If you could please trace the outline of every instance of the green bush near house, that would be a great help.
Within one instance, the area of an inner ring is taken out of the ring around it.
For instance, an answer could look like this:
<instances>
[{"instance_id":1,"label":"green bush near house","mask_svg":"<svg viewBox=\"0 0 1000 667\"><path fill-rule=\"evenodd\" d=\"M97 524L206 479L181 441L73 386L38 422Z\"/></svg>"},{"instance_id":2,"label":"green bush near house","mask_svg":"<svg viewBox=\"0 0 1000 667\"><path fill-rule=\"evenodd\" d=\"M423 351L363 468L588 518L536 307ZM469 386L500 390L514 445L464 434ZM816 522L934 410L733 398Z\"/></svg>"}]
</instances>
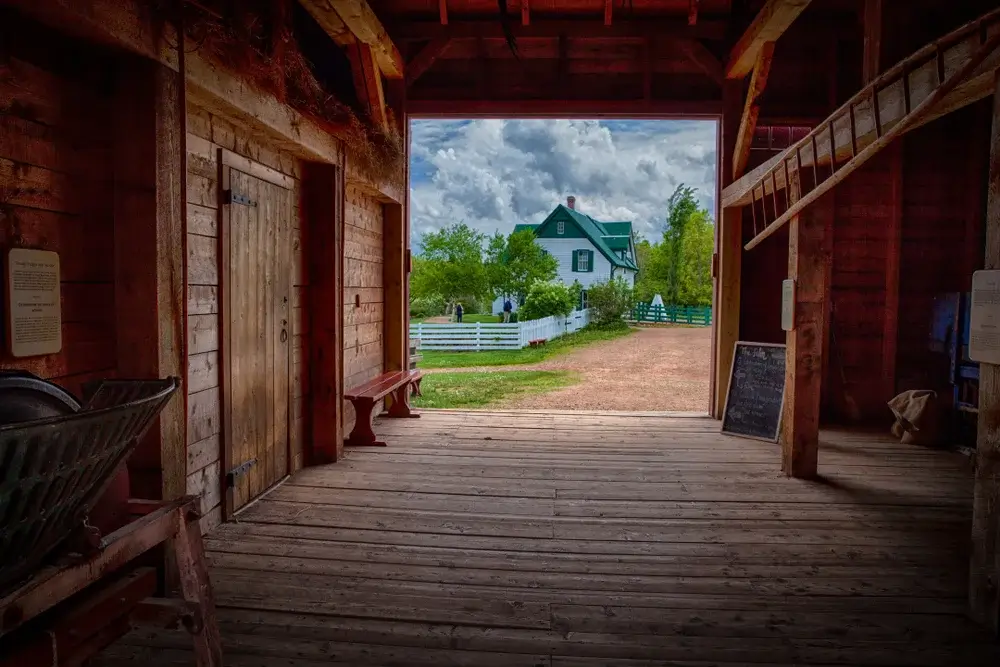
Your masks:
<instances>
[{"instance_id":1,"label":"green bush near house","mask_svg":"<svg viewBox=\"0 0 1000 667\"><path fill-rule=\"evenodd\" d=\"M442 315L445 311L446 303L444 297L439 294L432 294L424 296L410 299L410 314L411 318L420 319Z\"/></svg>"},{"instance_id":2,"label":"green bush near house","mask_svg":"<svg viewBox=\"0 0 1000 667\"><path fill-rule=\"evenodd\" d=\"M624 317L631 311L634 301L634 292L631 286L622 278L618 277L605 282L591 285L587 290L588 304L591 315L591 321L602 326L613 325L618 322L622 322Z\"/></svg>"},{"instance_id":3,"label":"green bush near house","mask_svg":"<svg viewBox=\"0 0 1000 667\"><path fill-rule=\"evenodd\" d=\"M518 312L520 321L529 321L552 316L568 316L577 305L579 297L574 287L564 285L558 282L535 282L530 288L523 304Z\"/></svg>"}]
</instances>

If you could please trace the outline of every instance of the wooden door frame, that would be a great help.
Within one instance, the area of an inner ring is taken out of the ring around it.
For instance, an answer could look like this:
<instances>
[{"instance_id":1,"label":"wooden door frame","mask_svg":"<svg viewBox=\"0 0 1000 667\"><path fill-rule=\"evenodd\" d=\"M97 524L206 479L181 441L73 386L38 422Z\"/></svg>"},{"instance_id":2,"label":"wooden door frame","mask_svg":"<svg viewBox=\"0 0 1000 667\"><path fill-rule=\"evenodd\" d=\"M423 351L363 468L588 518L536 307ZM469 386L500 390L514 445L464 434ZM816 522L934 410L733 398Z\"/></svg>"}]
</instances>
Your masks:
<instances>
[{"instance_id":1,"label":"wooden door frame","mask_svg":"<svg viewBox=\"0 0 1000 667\"><path fill-rule=\"evenodd\" d=\"M220 483L222 492L222 521L228 520L235 512L233 489L227 483L228 472L233 469L232 452L232 410L230 389L231 369L231 346L229 327L231 316L230 306L231 302L229 274L231 267L231 256L229 238L231 230L231 204L226 201L226 192L231 189L231 170L235 169L251 177L282 188L294 193L295 179L280 172L223 148L218 148L218 201L219 221L217 238L219 271L218 282L219 314L219 358L220 416ZM292 359L291 344L289 340L288 376L286 458L286 471L281 477L287 476L292 466L291 436L292 414ZM290 289L292 284L292 261L287 267ZM246 507L253 499L248 499Z\"/></svg>"}]
</instances>

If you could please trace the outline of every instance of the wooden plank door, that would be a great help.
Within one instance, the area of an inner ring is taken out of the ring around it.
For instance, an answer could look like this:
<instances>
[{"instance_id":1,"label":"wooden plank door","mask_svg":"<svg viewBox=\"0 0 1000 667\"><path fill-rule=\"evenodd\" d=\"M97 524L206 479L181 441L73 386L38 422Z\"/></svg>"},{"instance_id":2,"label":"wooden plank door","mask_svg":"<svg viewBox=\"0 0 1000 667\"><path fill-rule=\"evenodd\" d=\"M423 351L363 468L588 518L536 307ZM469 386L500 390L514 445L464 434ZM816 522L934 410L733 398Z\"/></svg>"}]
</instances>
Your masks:
<instances>
[{"instance_id":1,"label":"wooden plank door","mask_svg":"<svg viewBox=\"0 0 1000 667\"><path fill-rule=\"evenodd\" d=\"M222 362L224 455L223 468L227 517L287 475L289 436L291 234L292 203L290 190L229 166L223 166L224 206L222 244L223 264L223 357Z\"/></svg>"}]
</instances>

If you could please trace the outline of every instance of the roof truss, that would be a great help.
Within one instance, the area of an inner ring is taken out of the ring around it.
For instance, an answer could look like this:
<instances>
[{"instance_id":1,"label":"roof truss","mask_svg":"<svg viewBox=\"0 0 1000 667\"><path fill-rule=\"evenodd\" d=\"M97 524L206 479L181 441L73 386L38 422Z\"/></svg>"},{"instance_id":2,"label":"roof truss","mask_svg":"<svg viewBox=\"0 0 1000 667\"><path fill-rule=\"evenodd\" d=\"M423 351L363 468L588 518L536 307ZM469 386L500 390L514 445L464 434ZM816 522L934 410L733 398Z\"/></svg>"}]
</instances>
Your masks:
<instances>
[{"instance_id":1,"label":"roof truss","mask_svg":"<svg viewBox=\"0 0 1000 667\"><path fill-rule=\"evenodd\" d=\"M765 44L775 42L810 4L811 0L768 0L750 25L737 42L732 51L726 69L726 78L735 79L743 78L752 71Z\"/></svg>"}]
</instances>

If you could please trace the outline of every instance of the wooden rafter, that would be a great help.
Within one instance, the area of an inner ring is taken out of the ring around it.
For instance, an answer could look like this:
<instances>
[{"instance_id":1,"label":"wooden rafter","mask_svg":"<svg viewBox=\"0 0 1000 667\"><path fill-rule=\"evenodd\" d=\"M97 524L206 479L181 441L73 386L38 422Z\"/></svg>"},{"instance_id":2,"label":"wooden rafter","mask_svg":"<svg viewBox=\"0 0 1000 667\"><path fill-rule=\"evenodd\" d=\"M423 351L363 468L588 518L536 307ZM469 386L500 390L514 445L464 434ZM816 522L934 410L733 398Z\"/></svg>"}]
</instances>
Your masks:
<instances>
[{"instance_id":1,"label":"wooden rafter","mask_svg":"<svg viewBox=\"0 0 1000 667\"><path fill-rule=\"evenodd\" d=\"M868 83L878 75L881 69L881 49L883 4L881 0L865 0L864 9L864 39L863 62L863 81Z\"/></svg>"},{"instance_id":2,"label":"wooden rafter","mask_svg":"<svg viewBox=\"0 0 1000 667\"><path fill-rule=\"evenodd\" d=\"M365 107L373 124L382 128L387 127L387 118L381 77L372 48L368 44L357 42L348 51L355 87L359 100Z\"/></svg>"},{"instance_id":3,"label":"wooden rafter","mask_svg":"<svg viewBox=\"0 0 1000 667\"><path fill-rule=\"evenodd\" d=\"M777 40L809 5L811 0L768 0L750 25L737 42L732 51L725 72L726 77L735 79L744 77L751 72L764 45Z\"/></svg>"},{"instance_id":4,"label":"wooden rafter","mask_svg":"<svg viewBox=\"0 0 1000 667\"><path fill-rule=\"evenodd\" d=\"M448 17L447 0L439 0L439 10L440 22L443 26L448 24Z\"/></svg>"},{"instance_id":5,"label":"wooden rafter","mask_svg":"<svg viewBox=\"0 0 1000 667\"><path fill-rule=\"evenodd\" d=\"M613 19L613 0L605 0L604 9L604 26L611 26Z\"/></svg>"},{"instance_id":6,"label":"wooden rafter","mask_svg":"<svg viewBox=\"0 0 1000 667\"><path fill-rule=\"evenodd\" d=\"M774 53L774 42L769 42L761 50L754 68L736 140L733 158L733 178L739 178L745 170L749 160L750 148L760 110L759 100L766 86Z\"/></svg>"},{"instance_id":7,"label":"wooden rafter","mask_svg":"<svg viewBox=\"0 0 1000 667\"><path fill-rule=\"evenodd\" d=\"M451 42L450 38L446 37L439 37L432 40L419 51L406 65L406 75L405 79L407 87L411 85L430 68L439 57L444 53Z\"/></svg>"},{"instance_id":8,"label":"wooden rafter","mask_svg":"<svg viewBox=\"0 0 1000 667\"><path fill-rule=\"evenodd\" d=\"M530 0L521 0L521 21L522 25L526 26L530 25Z\"/></svg>"},{"instance_id":9,"label":"wooden rafter","mask_svg":"<svg viewBox=\"0 0 1000 667\"><path fill-rule=\"evenodd\" d=\"M365 0L299 0L303 6L336 43L347 48L350 43L356 41L368 47L385 78L397 79L403 77L404 69L402 57L379 20Z\"/></svg>"},{"instance_id":10,"label":"wooden rafter","mask_svg":"<svg viewBox=\"0 0 1000 667\"><path fill-rule=\"evenodd\" d=\"M724 79L723 66L717 57L700 41L696 39L682 39L676 41L677 48L682 52L700 69L715 82L721 84Z\"/></svg>"},{"instance_id":11,"label":"wooden rafter","mask_svg":"<svg viewBox=\"0 0 1000 667\"><path fill-rule=\"evenodd\" d=\"M688 26L686 19L618 19L610 26L605 26L601 21L574 19L547 19L536 16L528 23L523 22L523 12L521 23L511 22L508 27L515 38L554 38L563 33L571 35L575 38L632 38L651 37L655 39L678 38L724 40L729 26L723 21L701 19L696 26ZM436 16L433 21L420 20L392 23L392 35L400 41L413 40L425 41L439 36L466 39L482 37L496 39L505 37L503 26L499 21L465 20L451 16L448 25L442 26Z\"/></svg>"},{"instance_id":12,"label":"wooden rafter","mask_svg":"<svg viewBox=\"0 0 1000 667\"><path fill-rule=\"evenodd\" d=\"M688 24L692 26L696 25L698 21L699 0L689 0L688 20Z\"/></svg>"}]
</instances>

